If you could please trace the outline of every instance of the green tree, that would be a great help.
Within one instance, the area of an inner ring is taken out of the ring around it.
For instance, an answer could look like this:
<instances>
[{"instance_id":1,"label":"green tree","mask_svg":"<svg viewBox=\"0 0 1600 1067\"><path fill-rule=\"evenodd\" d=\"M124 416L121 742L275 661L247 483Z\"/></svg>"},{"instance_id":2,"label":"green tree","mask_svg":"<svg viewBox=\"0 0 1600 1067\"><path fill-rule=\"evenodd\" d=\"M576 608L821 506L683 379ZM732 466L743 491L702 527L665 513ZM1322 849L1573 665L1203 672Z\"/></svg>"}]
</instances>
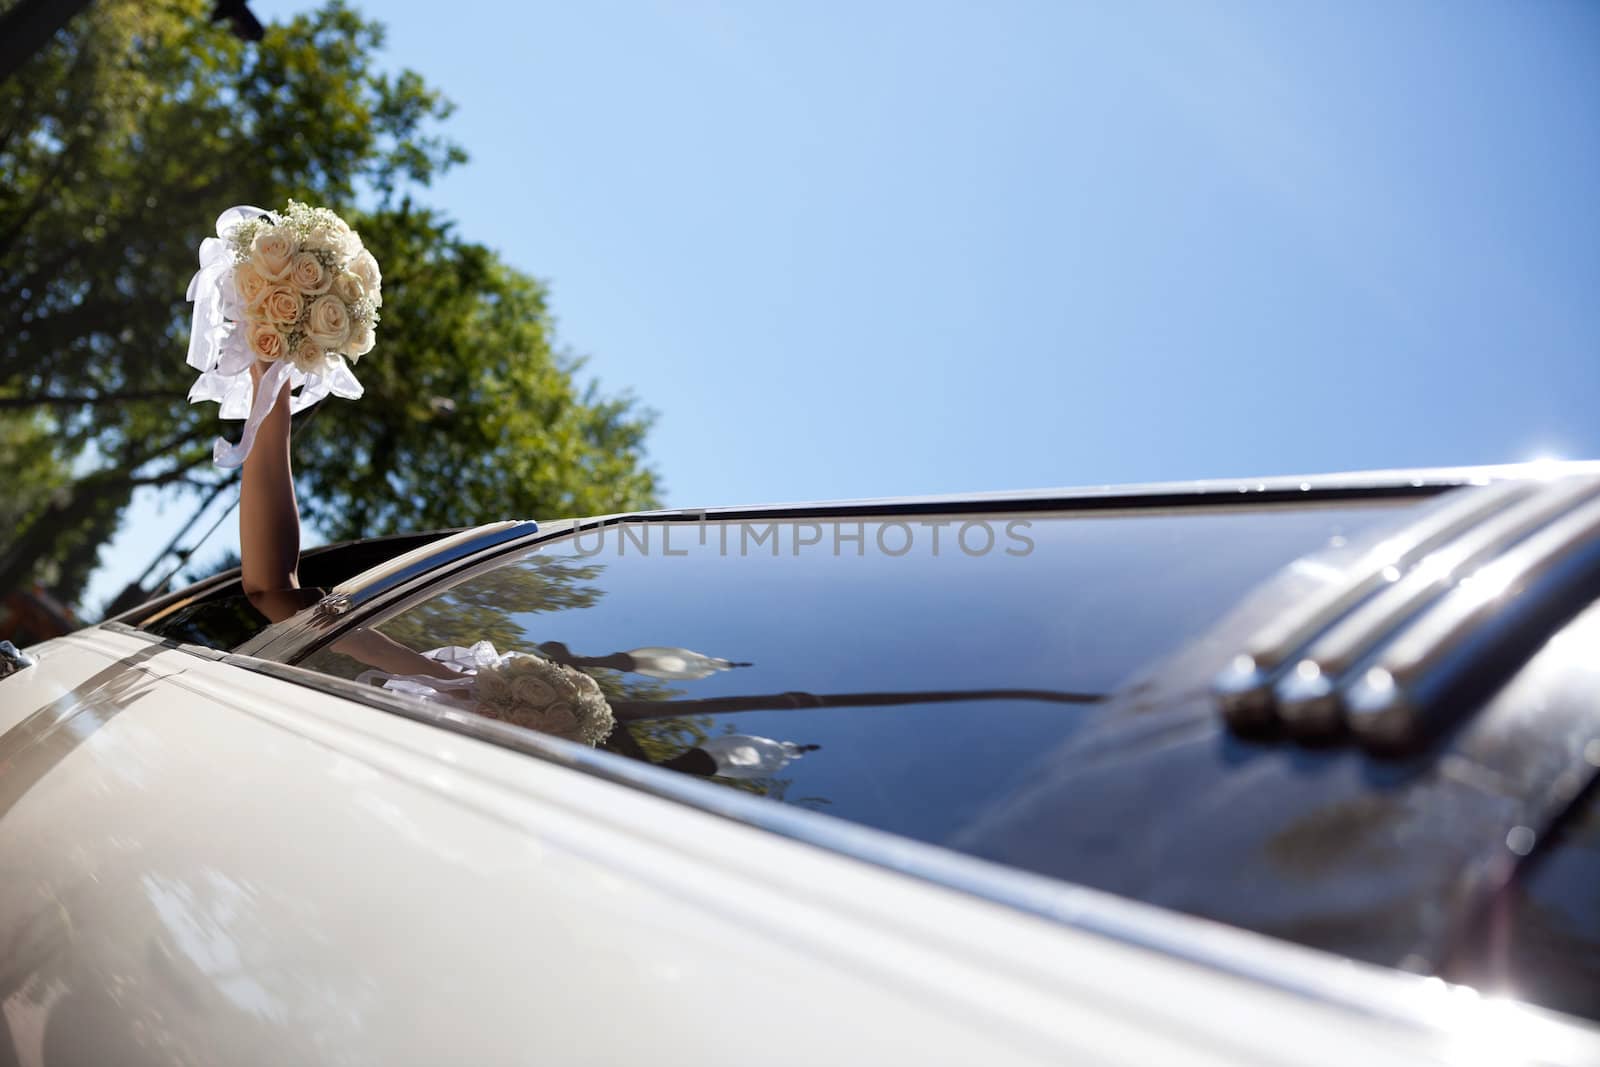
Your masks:
<instances>
[{"instance_id":1,"label":"green tree","mask_svg":"<svg viewBox=\"0 0 1600 1067\"><path fill-rule=\"evenodd\" d=\"M222 428L215 406L186 403L193 372L183 363L191 308L183 299L199 242L229 204L280 206L290 197L332 207L351 219L384 266L386 305L377 348L357 369L370 395L354 403L330 399L296 449L302 496L310 518L330 539L520 516L628 509L652 504L657 486L642 457L648 419L627 396L608 398L573 382L580 363L559 354L541 285L457 234L439 214L413 202L435 174L465 158L433 130L450 106L415 73L384 74L374 64L383 29L337 1L268 29L261 43L247 44L207 18L206 0L96 0L0 90L0 416L52 444L17 452L52 489L19 510L0 549L0 593L40 576L51 579L62 597L75 600L98 546L113 533L122 509L139 486L208 486L219 476L209 465L209 442Z\"/></svg>"},{"instance_id":2,"label":"green tree","mask_svg":"<svg viewBox=\"0 0 1600 1067\"><path fill-rule=\"evenodd\" d=\"M305 488L304 513L332 540L423 528L451 527L498 518L557 518L647 507L655 500L655 477L644 465L643 441L648 424L628 398L606 398L574 381L582 364L552 349L554 332L542 284L502 263L488 248L460 240L436 214L403 202L397 208L356 219L364 240L383 255L385 305L377 350L355 368L368 393L354 404L336 400L296 445L296 460Z\"/></svg>"},{"instance_id":3,"label":"green tree","mask_svg":"<svg viewBox=\"0 0 1600 1067\"><path fill-rule=\"evenodd\" d=\"M58 445L55 422L44 412L0 412L0 470L7 472L6 492L0 496L0 530L15 530L23 527L66 494L72 481L71 466ZM98 543L114 525L119 503L102 501L96 519L67 533L71 540L56 544L56 550L34 576L38 582L55 587L80 585L91 566Z\"/></svg>"}]
</instances>

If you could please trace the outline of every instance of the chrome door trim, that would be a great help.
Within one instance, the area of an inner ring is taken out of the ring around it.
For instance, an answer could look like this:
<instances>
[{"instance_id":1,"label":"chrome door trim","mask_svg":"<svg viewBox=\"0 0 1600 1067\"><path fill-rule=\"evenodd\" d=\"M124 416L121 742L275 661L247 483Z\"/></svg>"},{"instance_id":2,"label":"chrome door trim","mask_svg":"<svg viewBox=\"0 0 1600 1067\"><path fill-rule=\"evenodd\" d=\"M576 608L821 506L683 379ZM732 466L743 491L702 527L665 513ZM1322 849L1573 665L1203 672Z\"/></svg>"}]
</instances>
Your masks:
<instances>
[{"instance_id":1,"label":"chrome door trim","mask_svg":"<svg viewBox=\"0 0 1600 1067\"><path fill-rule=\"evenodd\" d=\"M1463 488L1448 494L1443 505L1374 545L1346 568L1344 580L1324 587L1289 607L1259 630L1214 682L1225 717L1236 726L1253 727L1267 724L1275 711L1274 689L1285 669L1318 636L1393 577L1409 569L1423 557L1485 519L1533 493L1537 482L1509 480L1478 487Z\"/></svg>"},{"instance_id":2,"label":"chrome door trim","mask_svg":"<svg viewBox=\"0 0 1600 1067\"><path fill-rule=\"evenodd\" d=\"M1589 589L1600 566L1600 499L1590 499L1473 573L1405 625L1388 641L1372 666L1344 684L1343 701L1347 722L1355 736L1376 748L1409 745L1426 739L1444 725L1435 696L1472 671L1479 653L1465 660L1454 653L1476 638L1506 637L1505 626L1491 617L1496 611L1511 612L1519 619L1569 597L1573 583ZM1540 582L1566 564L1577 564L1579 573L1562 582Z\"/></svg>"},{"instance_id":3,"label":"chrome door trim","mask_svg":"<svg viewBox=\"0 0 1600 1067\"><path fill-rule=\"evenodd\" d=\"M10 640L0 640L0 678L4 678L22 670L35 666L38 658L17 647Z\"/></svg>"},{"instance_id":4,"label":"chrome door trim","mask_svg":"<svg viewBox=\"0 0 1600 1067\"><path fill-rule=\"evenodd\" d=\"M1445 501L1353 557L1327 563L1337 571L1331 582L1292 599L1260 625L1213 680L1212 690L1223 717L1236 729L1255 730L1279 725L1296 737L1322 740L1350 726L1358 737L1378 748L1422 741L1414 689L1423 682L1420 665L1405 666L1406 698L1394 686L1396 672L1368 671L1397 637L1409 631L1418 616L1431 616L1445 600L1461 604L1462 588L1499 561L1526 556L1528 544L1544 544L1552 527L1564 529L1600 495L1600 474L1564 471L1557 478L1499 482L1450 494ZM1347 699L1358 692L1364 710L1356 714ZM1552 544L1550 552L1568 553L1575 545Z\"/></svg>"}]
</instances>

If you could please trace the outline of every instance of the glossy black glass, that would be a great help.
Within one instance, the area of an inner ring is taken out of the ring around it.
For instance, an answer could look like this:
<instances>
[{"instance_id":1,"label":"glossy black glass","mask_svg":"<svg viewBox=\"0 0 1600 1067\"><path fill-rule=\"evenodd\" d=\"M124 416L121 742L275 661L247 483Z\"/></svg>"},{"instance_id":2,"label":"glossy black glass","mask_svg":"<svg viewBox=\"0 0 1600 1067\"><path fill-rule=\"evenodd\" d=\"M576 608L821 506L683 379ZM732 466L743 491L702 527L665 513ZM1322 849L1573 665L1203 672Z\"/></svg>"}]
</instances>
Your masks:
<instances>
[{"instance_id":1,"label":"glossy black glass","mask_svg":"<svg viewBox=\"0 0 1600 1067\"><path fill-rule=\"evenodd\" d=\"M784 801L933 843L954 843L986 808L1005 798L1035 757L1061 743L1094 716L1102 698L1209 626L1257 583L1291 561L1389 520L1409 503L1321 505L735 523L659 523L614 527L556 541L451 587L376 628L416 652L484 642L568 662L598 678L624 724L607 744L615 750ZM804 749L751 768L729 763L730 734ZM325 649L302 665L353 679L369 666Z\"/></svg>"}]
</instances>

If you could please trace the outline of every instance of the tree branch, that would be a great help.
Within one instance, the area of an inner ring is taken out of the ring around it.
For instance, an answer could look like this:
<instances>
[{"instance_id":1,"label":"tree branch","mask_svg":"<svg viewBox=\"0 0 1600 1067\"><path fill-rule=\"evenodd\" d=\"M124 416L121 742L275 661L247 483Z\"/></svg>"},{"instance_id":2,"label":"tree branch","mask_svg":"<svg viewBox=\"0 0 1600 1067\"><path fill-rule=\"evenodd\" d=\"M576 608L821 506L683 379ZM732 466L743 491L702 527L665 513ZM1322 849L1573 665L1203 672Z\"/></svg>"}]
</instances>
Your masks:
<instances>
[{"instance_id":1,"label":"tree branch","mask_svg":"<svg viewBox=\"0 0 1600 1067\"><path fill-rule=\"evenodd\" d=\"M141 390L118 393L92 394L48 395L0 397L0 410L14 410L41 407L103 406L128 402L155 400L173 401L175 395L171 389L156 390Z\"/></svg>"},{"instance_id":2,"label":"tree branch","mask_svg":"<svg viewBox=\"0 0 1600 1067\"><path fill-rule=\"evenodd\" d=\"M50 200L53 195L58 195L62 178L78 160L84 142L90 138L77 137L65 145L49 174L41 181L30 201L19 209L14 217L0 220L0 224L5 226L4 232L0 232L0 249L8 250L30 221Z\"/></svg>"},{"instance_id":3,"label":"tree branch","mask_svg":"<svg viewBox=\"0 0 1600 1067\"><path fill-rule=\"evenodd\" d=\"M3 152L15 135L27 124L31 128L36 128L40 115L36 103L45 85L45 78L23 77L18 80L26 95L22 96L13 122L0 133L0 152ZM79 45L67 69L60 78L55 80L50 87L74 84L87 66L92 49Z\"/></svg>"},{"instance_id":4,"label":"tree branch","mask_svg":"<svg viewBox=\"0 0 1600 1067\"><path fill-rule=\"evenodd\" d=\"M196 431L165 442L136 461L93 472L72 485L64 499L53 500L43 511L16 533L15 541L0 553L0 595L8 593L27 579L52 542L62 531L75 529L110 496L123 501L116 506L119 512L124 505L128 494L137 487L166 485L183 480L189 471L205 462L206 455L199 453L158 474L139 476L133 473L139 466L200 436Z\"/></svg>"}]
</instances>

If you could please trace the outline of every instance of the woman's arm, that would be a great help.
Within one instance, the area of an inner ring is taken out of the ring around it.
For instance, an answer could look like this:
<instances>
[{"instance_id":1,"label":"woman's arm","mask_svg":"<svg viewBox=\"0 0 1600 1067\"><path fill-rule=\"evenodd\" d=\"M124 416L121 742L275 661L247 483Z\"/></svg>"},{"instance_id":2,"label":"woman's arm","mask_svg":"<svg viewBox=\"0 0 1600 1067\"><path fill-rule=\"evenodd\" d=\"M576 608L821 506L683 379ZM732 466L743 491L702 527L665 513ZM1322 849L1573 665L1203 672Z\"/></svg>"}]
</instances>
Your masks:
<instances>
[{"instance_id":1,"label":"woman's arm","mask_svg":"<svg viewBox=\"0 0 1600 1067\"><path fill-rule=\"evenodd\" d=\"M441 678L460 678L461 674L442 663L428 658L376 630L358 628L349 632L331 645L331 650L350 657L368 666L394 675L407 676L429 676Z\"/></svg>"},{"instance_id":2,"label":"woman's arm","mask_svg":"<svg viewBox=\"0 0 1600 1067\"><path fill-rule=\"evenodd\" d=\"M240 544L242 587L252 604L273 622L281 621L299 611L302 598L286 593L299 587L297 571L300 543L300 528L290 460L290 386L286 380L271 412L262 423L254 445L244 463L241 478L240 517ZM250 367L257 388L267 365L258 361Z\"/></svg>"},{"instance_id":3,"label":"woman's arm","mask_svg":"<svg viewBox=\"0 0 1600 1067\"><path fill-rule=\"evenodd\" d=\"M242 587L252 604L273 623L289 618L305 607L304 597L297 593L300 528L290 455L290 385L286 380L271 412L261 424L254 445L242 468L240 508L240 544ZM332 646L335 650L388 673L456 677L457 673L376 631L357 628ZM251 366L252 377L258 387L266 365L258 361Z\"/></svg>"}]
</instances>

